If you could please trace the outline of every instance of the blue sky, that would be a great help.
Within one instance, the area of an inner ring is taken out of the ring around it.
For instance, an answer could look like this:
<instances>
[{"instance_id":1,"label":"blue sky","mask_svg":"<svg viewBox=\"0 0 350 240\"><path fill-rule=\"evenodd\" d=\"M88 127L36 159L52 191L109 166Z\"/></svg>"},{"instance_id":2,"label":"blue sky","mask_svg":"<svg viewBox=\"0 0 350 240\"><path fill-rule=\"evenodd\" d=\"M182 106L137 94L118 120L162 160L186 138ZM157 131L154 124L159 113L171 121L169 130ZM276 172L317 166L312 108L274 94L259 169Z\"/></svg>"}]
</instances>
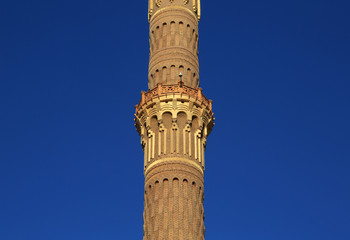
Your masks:
<instances>
[{"instance_id":1,"label":"blue sky","mask_svg":"<svg viewBox=\"0 0 350 240\"><path fill-rule=\"evenodd\" d=\"M216 125L208 140L205 183L206 239L211 240L350 240L350 126L350 26L350 1L312 0L279 1L275 0L217 1L203 1L200 28L200 84L208 98L213 99ZM60 0L12 1L4 0L0 8L0 162L0 240L89 240L142 239L143 184L143 160L139 137L133 123L134 105L138 103L141 90L147 90L148 42L147 1L102 1Z\"/></svg>"}]
</instances>

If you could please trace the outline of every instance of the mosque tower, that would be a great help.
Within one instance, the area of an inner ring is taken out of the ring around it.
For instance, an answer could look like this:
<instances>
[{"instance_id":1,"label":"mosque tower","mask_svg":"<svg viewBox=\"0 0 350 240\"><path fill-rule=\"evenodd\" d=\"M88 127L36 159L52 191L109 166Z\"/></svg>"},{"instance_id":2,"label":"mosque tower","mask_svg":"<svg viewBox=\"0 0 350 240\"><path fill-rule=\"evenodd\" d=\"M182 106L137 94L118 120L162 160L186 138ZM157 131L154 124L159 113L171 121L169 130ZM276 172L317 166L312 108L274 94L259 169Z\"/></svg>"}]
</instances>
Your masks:
<instances>
[{"instance_id":1,"label":"mosque tower","mask_svg":"<svg viewBox=\"0 0 350 240\"><path fill-rule=\"evenodd\" d=\"M207 99L199 86L198 37L198 23L201 16L200 0L149 0L148 18L150 25L149 37L150 47L148 82L149 91L141 93L141 99L136 108L135 121L137 130L141 137L141 142L144 154L144 169L145 181L144 204L144 240L193 240L204 239L205 234L203 201L204 197L204 177L205 161L204 154L208 136L214 126L212 108L212 101Z\"/></svg>"}]
</instances>

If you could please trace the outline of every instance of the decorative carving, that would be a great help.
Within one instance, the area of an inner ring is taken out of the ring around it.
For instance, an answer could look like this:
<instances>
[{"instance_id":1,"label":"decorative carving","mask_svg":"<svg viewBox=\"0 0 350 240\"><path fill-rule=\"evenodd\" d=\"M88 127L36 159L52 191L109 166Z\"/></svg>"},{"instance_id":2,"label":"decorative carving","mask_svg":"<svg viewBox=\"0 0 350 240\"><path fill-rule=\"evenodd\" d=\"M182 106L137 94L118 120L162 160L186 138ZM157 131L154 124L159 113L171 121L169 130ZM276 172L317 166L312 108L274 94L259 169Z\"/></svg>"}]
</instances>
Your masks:
<instances>
[{"instance_id":1,"label":"decorative carving","mask_svg":"<svg viewBox=\"0 0 350 240\"><path fill-rule=\"evenodd\" d=\"M153 0L149 0L149 5L148 18L149 22L153 14Z\"/></svg>"},{"instance_id":2,"label":"decorative carving","mask_svg":"<svg viewBox=\"0 0 350 240\"><path fill-rule=\"evenodd\" d=\"M164 132L165 130L164 124L162 123L160 123L159 126L159 132Z\"/></svg>"},{"instance_id":3,"label":"decorative carving","mask_svg":"<svg viewBox=\"0 0 350 240\"><path fill-rule=\"evenodd\" d=\"M201 16L201 4L200 0L197 0L197 12L198 22L200 20Z\"/></svg>"},{"instance_id":4,"label":"decorative carving","mask_svg":"<svg viewBox=\"0 0 350 240\"><path fill-rule=\"evenodd\" d=\"M158 12L158 10L157 8L154 12L153 10L153 7L154 5L158 7L159 8L161 8L162 4L162 0L149 0L149 6L148 17L149 23L151 20L152 14ZM189 8L188 10L195 16L193 17L197 17L197 21L201 20L200 19L201 12L200 7L200 0L193 0L193 4L192 5L193 9L193 13ZM185 5L189 4L189 0L183 0L183 4ZM181 7L182 6L172 5L172 7L177 8ZM173 4L175 0L169 0L170 3ZM158 9L160 10L162 10L162 9ZM167 7L166 5L165 7Z\"/></svg>"},{"instance_id":5,"label":"decorative carving","mask_svg":"<svg viewBox=\"0 0 350 240\"><path fill-rule=\"evenodd\" d=\"M148 20L150 20L152 16L153 12L153 9L150 9L148 13Z\"/></svg>"},{"instance_id":6,"label":"decorative carving","mask_svg":"<svg viewBox=\"0 0 350 240\"><path fill-rule=\"evenodd\" d=\"M163 123L160 123L159 126L159 135L158 156L162 155L160 154L165 154L166 152L166 131L165 127ZM161 146L163 145L164 147Z\"/></svg>"},{"instance_id":7,"label":"decorative carving","mask_svg":"<svg viewBox=\"0 0 350 240\"><path fill-rule=\"evenodd\" d=\"M147 151L146 153L147 149L146 141L142 138L141 143L142 148L144 153L144 166L148 165L147 164Z\"/></svg>"},{"instance_id":8,"label":"decorative carving","mask_svg":"<svg viewBox=\"0 0 350 240\"><path fill-rule=\"evenodd\" d=\"M191 128L190 123L189 121L186 125L185 130L184 128L185 132L190 133L191 132Z\"/></svg>"},{"instance_id":9,"label":"decorative carving","mask_svg":"<svg viewBox=\"0 0 350 240\"><path fill-rule=\"evenodd\" d=\"M152 99L141 106L135 116L136 127L139 131L142 141L145 157L145 172L153 164L158 162L167 157L174 156L187 159L197 165L204 170L205 164L204 159L204 155L206 143L206 139L210 132L214 123L213 114L209 108L201 103L201 106L195 98L184 99L184 96L171 94L166 96L161 99L157 97ZM151 129L151 119L158 118L157 129L153 125L154 133ZM186 113L185 117L179 122L179 113ZM170 118L164 118L165 113L170 114ZM198 119L194 123L193 119Z\"/></svg>"},{"instance_id":10,"label":"decorative carving","mask_svg":"<svg viewBox=\"0 0 350 240\"><path fill-rule=\"evenodd\" d=\"M157 136L159 133L159 139L163 142L167 134L171 134L172 130L172 126L168 129L164 128L162 117L165 112L171 113L173 119L173 123L175 123L179 112L185 112L187 116L187 122L182 131L183 137L181 137L181 141L191 146L191 137L187 138L186 136L191 135L193 136L194 132L190 134L193 130L191 128L193 116L198 117L199 121L200 138L207 138L211 131L214 124L213 114L211 110L211 101L207 100L200 89L195 89L184 86L180 87L177 85L160 85L146 93L142 92L142 97L140 102L136 107L135 122L136 128L142 139L149 135L147 131L150 127L150 119L155 116L158 120L158 125ZM160 148L157 141L158 150L157 153L158 157L161 153L166 154L166 144ZM188 153L190 157L196 152L190 148L180 152ZM170 149L170 143L169 145L169 151Z\"/></svg>"},{"instance_id":11,"label":"decorative carving","mask_svg":"<svg viewBox=\"0 0 350 240\"><path fill-rule=\"evenodd\" d=\"M155 135L153 131L152 130L148 130L148 147L149 145L148 152L148 162L152 161L150 160L153 159L154 159L155 155Z\"/></svg>"},{"instance_id":12,"label":"decorative carving","mask_svg":"<svg viewBox=\"0 0 350 240\"><path fill-rule=\"evenodd\" d=\"M187 95L202 102L204 106L208 106L210 110L211 108L211 101L206 98L202 93L202 92L201 88L193 88L183 85L179 84L169 85L164 85L160 83L156 87L152 89L147 92L142 92L142 97L139 103L136 107L136 111L140 110L144 104L145 104L155 98L159 98L159 97L177 93L183 95Z\"/></svg>"},{"instance_id":13,"label":"decorative carving","mask_svg":"<svg viewBox=\"0 0 350 240\"><path fill-rule=\"evenodd\" d=\"M200 163L201 161L201 142L200 144L201 140L201 131L199 128L195 133L195 159L199 160Z\"/></svg>"},{"instance_id":14,"label":"decorative carving","mask_svg":"<svg viewBox=\"0 0 350 240\"><path fill-rule=\"evenodd\" d=\"M178 120L174 119L173 120L172 127L171 131L172 129L172 133L171 144L172 148L171 152L174 153L179 153L179 144L180 146L179 139L178 126L176 121Z\"/></svg>"},{"instance_id":15,"label":"decorative carving","mask_svg":"<svg viewBox=\"0 0 350 240\"><path fill-rule=\"evenodd\" d=\"M191 140L190 142L191 138L190 135L191 131L191 127L190 125L191 123L192 122L188 121L184 129L183 130L183 138L184 148L183 146L184 153L182 154L187 155L188 153L190 157L191 154Z\"/></svg>"},{"instance_id":16,"label":"decorative carving","mask_svg":"<svg viewBox=\"0 0 350 240\"><path fill-rule=\"evenodd\" d=\"M197 16L199 22L201 15L201 9L200 0L193 0L193 10L196 14L197 12Z\"/></svg>"}]
</instances>

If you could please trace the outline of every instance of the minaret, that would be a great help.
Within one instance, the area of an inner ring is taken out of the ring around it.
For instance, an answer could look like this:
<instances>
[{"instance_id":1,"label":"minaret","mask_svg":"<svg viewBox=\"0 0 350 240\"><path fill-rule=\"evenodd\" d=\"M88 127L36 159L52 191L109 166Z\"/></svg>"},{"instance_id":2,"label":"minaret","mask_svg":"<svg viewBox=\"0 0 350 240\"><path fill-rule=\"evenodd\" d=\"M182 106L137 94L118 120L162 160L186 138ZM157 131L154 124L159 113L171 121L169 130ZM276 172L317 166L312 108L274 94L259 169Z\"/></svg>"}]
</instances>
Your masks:
<instances>
[{"instance_id":1,"label":"minaret","mask_svg":"<svg viewBox=\"0 0 350 240\"><path fill-rule=\"evenodd\" d=\"M142 97L136 108L135 121L137 130L141 137L141 142L144 153L145 190L144 197L144 240L185 240L204 239L205 232L203 203L204 197L204 176L205 160L204 155L207 139L213 125L212 101L206 98L199 87L198 36L198 22L200 18L200 0L149 0L149 6L148 17L150 25L150 53L148 83L149 90L142 93Z\"/></svg>"}]
</instances>

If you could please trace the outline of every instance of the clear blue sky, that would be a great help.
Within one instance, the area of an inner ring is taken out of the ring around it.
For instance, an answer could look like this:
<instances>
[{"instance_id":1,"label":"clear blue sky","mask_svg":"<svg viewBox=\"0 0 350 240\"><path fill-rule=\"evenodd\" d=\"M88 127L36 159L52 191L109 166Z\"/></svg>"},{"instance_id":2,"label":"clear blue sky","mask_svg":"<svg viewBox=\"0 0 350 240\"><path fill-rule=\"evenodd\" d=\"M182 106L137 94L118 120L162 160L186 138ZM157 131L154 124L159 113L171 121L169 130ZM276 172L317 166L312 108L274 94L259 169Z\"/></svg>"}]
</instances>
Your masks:
<instances>
[{"instance_id":1,"label":"clear blue sky","mask_svg":"<svg viewBox=\"0 0 350 240\"><path fill-rule=\"evenodd\" d=\"M228 1L202 0L202 19L200 23L200 81L206 95L214 101L216 125L208 141L205 183L206 240L350 240L350 2L346 0L296 0L292 1L262 0ZM143 160L139 137L133 123L134 106L140 99L140 90L147 90L148 43L147 1L35 0L1 1L0 15L0 240L129 240L142 239L143 184Z\"/></svg>"}]
</instances>

